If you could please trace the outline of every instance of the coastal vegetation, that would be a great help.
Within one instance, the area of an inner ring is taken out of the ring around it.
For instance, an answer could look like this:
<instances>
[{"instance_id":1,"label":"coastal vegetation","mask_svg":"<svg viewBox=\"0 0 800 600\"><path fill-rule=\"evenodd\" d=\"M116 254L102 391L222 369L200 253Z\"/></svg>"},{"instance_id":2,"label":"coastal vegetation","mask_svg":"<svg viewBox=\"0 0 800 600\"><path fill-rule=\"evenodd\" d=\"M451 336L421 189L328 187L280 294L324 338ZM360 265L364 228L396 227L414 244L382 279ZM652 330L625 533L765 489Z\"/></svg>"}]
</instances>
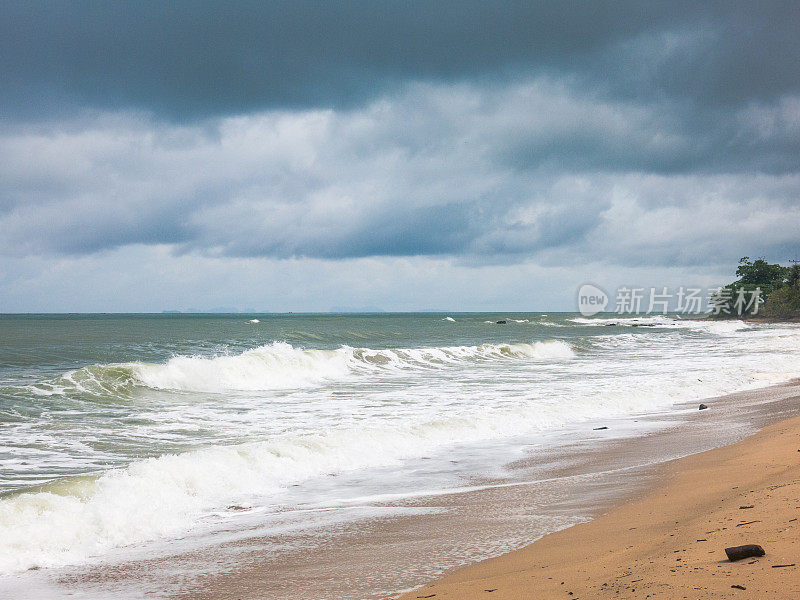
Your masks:
<instances>
[{"instance_id":1,"label":"coastal vegetation","mask_svg":"<svg viewBox=\"0 0 800 600\"><path fill-rule=\"evenodd\" d=\"M713 316L717 318L736 318L743 316L751 318L792 319L800 318L800 263L794 262L791 266L769 263L762 258L752 260L748 257L742 257L736 271L738 279L717 291L712 298Z\"/></svg>"}]
</instances>

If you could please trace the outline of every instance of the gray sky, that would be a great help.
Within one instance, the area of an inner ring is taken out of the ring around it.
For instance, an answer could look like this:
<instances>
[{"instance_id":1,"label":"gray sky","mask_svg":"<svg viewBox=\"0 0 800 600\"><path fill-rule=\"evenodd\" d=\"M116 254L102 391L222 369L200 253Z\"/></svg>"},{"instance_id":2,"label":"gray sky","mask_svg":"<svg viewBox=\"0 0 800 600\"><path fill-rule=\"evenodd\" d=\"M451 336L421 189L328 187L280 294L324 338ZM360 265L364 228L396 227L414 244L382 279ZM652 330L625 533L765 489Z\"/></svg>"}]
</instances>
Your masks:
<instances>
[{"instance_id":1,"label":"gray sky","mask_svg":"<svg viewBox=\"0 0 800 600\"><path fill-rule=\"evenodd\" d=\"M391 310L573 310L575 290L585 280L605 285L712 285L730 280L738 258L744 254L782 261L800 254L800 6L796 2L530 3L444 2L294 2L150 2L0 2L0 311L136 311L228 307L283 311L375 307Z\"/></svg>"}]
</instances>

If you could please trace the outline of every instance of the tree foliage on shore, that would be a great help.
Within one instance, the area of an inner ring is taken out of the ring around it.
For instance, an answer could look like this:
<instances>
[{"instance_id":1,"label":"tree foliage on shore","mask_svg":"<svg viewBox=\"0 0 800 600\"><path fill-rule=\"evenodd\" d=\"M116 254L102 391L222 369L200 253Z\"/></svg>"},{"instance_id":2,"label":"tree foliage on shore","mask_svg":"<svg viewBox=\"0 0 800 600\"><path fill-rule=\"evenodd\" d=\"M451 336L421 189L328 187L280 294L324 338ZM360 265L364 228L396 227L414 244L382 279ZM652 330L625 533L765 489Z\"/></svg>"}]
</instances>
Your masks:
<instances>
[{"instance_id":1,"label":"tree foliage on shore","mask_svg":"<svg viewBox=\"0 0 800 600\"><path fill-rule=\"evenodd\" d=\"M721 308L716 316L720 318L758 315L773 318L800 318L800 264L795 263L790 267L768 263L762 258L752 260L748 257L742 257L736 271L738 279L719 290L715 296L715 303ZM751 295L760 289L760 305L736 305L736 301L743 293Z\"/></svg>"}]
</instances>

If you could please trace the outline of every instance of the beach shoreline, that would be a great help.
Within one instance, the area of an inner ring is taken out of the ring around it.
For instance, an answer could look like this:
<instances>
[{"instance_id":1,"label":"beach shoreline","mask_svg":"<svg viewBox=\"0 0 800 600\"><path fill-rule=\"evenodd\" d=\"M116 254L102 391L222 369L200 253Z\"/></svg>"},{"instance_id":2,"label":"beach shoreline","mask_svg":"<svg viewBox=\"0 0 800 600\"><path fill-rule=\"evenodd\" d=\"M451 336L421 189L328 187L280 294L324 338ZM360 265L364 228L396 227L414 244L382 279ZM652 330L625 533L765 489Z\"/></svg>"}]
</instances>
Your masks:
<instances>
[{"instance_id":1,"label":"beach shoreline","mask_svg":"<svg viewBox=\"0 0 800 600\"><path fill-rule=\"evenodd\" d=\"M605 523L612 515L659 493L673 475L681 473L696 457L749 443L754 433L794 422L800 432L800 387L795 380L780 385L743 391L704 400L711 409L699 411L697 403L685 403L658 414L586 424L582 437L564 431L561 444L544 453L532 450L527 456L507 464L508 478L475 478L469 488L354 505L275 513L273 517L285 520L280 534L263 534L260 525L198 545L198 539L143 546L138 556L126 552L92 565L33 571L18 579L14 597L30 598L71 596L93 600L111 597L225 600L256 598L304 600L342 597L352 600L397 598L402 590L411 590L401 598L527 598L535 591L535 597L592 598L603 596L551 567L555 564L568 565L576 548L592 548L595 523ZM634 545L673 535L632 524L618 541L631 540ZM552 558L518 581L512 574L529 568L527 555L543 553ZM743 541L763 544L767 550L766 561L778 556L790 563L768 537ZM609 587L617 578L602 581L614 596L639 598L638 592ZM715 540L708 559L717 564L724 560L723 546ZM626 425L646 428L640 433L616 437ZM370 518L350 520L349 511L369 509ZM576 536L560 556L559 536ZM613 550L614 537L602 530L599 538ZM800 438L790 457L800 463ZM319 520L316 533L307 529L308 519ZM592 574L581 574L584 585L592 586ZM558 580L556 588L548 588L548 576ZM704 514L690 502L690 514ZM742 512L756 514L758 504ZM559 582L574 584L566 592ZM683 598L685 594L652 596ZM637 529L647 537L636 540ZM615 567L605 562L606 573ZM668 503L658 510L675 508ZM590 531L588 539L578 534ZM758 516L749 519L769 522Z\"/></svg>"},{"instance_id":2,"label":"beach shoreline","mask_svg":"<svg viewBox=\"0 0 800 600\"><path fill-rule=\"evenodd\" d=\"M656 477L644 492L590 521L547 535L521 549L455 571L434 582L401 595L400 600L431 598L435 600L485 598L497 599L540 598L735 598L746 592L751 597L800 598L800 417L794 416L767 426L738 442L658 465ZM762 544L767 555L735 562L727 561L724 548L744 544Z\"/></svg>"}]
</instances>

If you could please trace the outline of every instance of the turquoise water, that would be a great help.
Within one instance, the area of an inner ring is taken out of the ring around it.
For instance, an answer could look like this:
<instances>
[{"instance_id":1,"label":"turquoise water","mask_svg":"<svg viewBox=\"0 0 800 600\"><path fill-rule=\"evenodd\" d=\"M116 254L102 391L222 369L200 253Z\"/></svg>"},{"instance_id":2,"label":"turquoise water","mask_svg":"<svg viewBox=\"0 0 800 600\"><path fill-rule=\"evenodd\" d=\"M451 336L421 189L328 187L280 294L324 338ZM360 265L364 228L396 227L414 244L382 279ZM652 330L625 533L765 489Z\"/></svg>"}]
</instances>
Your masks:
<instances>
[{"instance_id":1,"label":"turquoise water","mask_svg":"<svg viewBox=\"0 0 800 600\"><path fill-rule=\"evenodd\" d=\"M420 482L408 462L424 457L439 461L487 441L508 446L581 423L659 411L676 403L786 380L799 374L800 329L791 326L688 321L665 316L634 319L611 316L585 319L573 314L426 314L298 315L33 315L0 317L0 528L0 572L80 562L128 544L167 539L221 519L236 520L224 508L273 509L301 501L309 483L335 473L363 473L364 489L374 490L378 471L391 466L398 477L390 483L408 491ZM428 475L424 485L453 485L447 477L436 483Z\"/></svg>"}]
</instances>

